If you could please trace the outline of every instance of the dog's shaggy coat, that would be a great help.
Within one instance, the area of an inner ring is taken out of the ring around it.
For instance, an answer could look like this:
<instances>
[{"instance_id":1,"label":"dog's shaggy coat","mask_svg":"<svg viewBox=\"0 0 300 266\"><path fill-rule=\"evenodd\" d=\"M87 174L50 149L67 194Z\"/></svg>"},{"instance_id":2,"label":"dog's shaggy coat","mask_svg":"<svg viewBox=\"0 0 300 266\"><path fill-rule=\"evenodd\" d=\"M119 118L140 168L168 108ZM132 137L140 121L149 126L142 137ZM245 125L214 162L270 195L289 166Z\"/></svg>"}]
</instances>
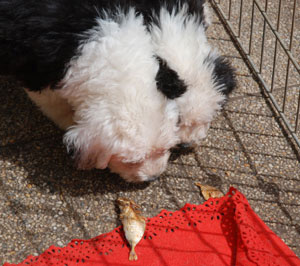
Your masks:
<instances>
[{"instance_id":1,"label":"dog's shaggy coat","mask_svg":"<svg viewBox=\"0 0 300 266\"><path fill-rule=\"evenodd\" d=\"M164 73L158 76L161 81L158 87L169 99L174 99L178 106L180 115L179 132L179 136L182 143L197 143L207 135L207 131L213 118L218 110L220 110L227 96L233 89L236 85L233 69L225 58L219 55L217 51L211 48L206 38L205 31L210 23L209 17L204 1L198 1L199 5L202 7L191 12L189 3L185 3L179 8L170 9L163 6L160 10L150 28L152 40L156 55L159 59L161 69L168 68Z\"/></svg>"},{"instance_id":2,"label":"dog's shaggy coat","mask_svg":"<svg viewBox=\"0 0 300 266\"><path fill-rule=\"evenodd\" d=\"M209 14L204 0L172 0L168 1L124 0L40 0L1 0L0 5L0 74L13 75L22 82L30 98L41 108L44 113L62 128L67 130L64 140L69 150L73 150L79 168L109 168L129 181L145 181L159 175L165 170L170 153L169 149L180 142L197 142L204 137L215 112L220 109L227 93L234 87L233 70L227 62L209 47L205 35L205 30L209 24Z\"/></svg>"}]
</instances>

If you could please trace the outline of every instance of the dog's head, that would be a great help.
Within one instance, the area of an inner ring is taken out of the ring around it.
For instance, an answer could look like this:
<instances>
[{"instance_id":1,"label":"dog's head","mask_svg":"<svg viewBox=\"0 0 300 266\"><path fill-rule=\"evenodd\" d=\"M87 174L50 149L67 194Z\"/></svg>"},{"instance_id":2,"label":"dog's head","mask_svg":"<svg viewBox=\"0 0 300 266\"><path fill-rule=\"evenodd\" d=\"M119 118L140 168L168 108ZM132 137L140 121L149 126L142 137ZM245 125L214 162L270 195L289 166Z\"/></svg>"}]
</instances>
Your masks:
<instances>
[{"instance_id":1,"label":"dog's head","mask_svg":"<svg viewBox=\"0 0 300 266\"><path fill-rule=\"evenodd\" d=\"M80 54L71 63L63 82L62 95L74 109L74 120L76 124L68 129L64 139L68 148L74 151L79 168L83 169L96 168L102 169L109 167L111 171L119 174L128 181L136 182L149 180L159 175L166 169L169 156L169 149L178 143L177 129L178 113L176 103L168 101L156 88L155 77L158 71L159 66L154 54L150 36L143 22L143 18L132 9L125 13L115 14L115 20L111 19L99 20L99 26L89 32L90 36L87 42L82 44Z\"/></svg>"},{"instance_id":2,"label":"dog's head","mask_svg":"<svg viewBox=\"0 0 300 266\"><path fill-rule=\"evenodd\" d=\"M206 26L203 21L198 18L199 14L190 14L189 8L186 4L177 10L170 10L162 8L158 17L153 24L150 30L160 68L156 77L157 85L158 89L171 100L173 100L177 103L180 115L179 132L179 136L182 143L197 143L206 136L211 122L217 111L220 110L229 92L235 87L234 70L226 60L210 47L205 34Z\"/></svg>"},{"instance_id":3,"label":"dog's head","mask_svg":"<svg viewBox=\"0 0 300 266\"><path fill-rule=\"evenodd\" d=\"M151 180L160 175L166 169L168 160L170 155L169 149L178 143L178 138L176 134L178 113L174 104L169 102L161 105L159 109L146 108L139 111L134 108L130 103L126 104L128 109L119 106L116 117L111 116L111 112L107 113L87 108L86 112L91 112L88 119L83 119L67 131L64 138L67 147L75 151L75 158L79 169L86 169L95 168L102 169L109 167L111 171L117 173L129 182L138 182Z\"/></svg>"}]
</instances>

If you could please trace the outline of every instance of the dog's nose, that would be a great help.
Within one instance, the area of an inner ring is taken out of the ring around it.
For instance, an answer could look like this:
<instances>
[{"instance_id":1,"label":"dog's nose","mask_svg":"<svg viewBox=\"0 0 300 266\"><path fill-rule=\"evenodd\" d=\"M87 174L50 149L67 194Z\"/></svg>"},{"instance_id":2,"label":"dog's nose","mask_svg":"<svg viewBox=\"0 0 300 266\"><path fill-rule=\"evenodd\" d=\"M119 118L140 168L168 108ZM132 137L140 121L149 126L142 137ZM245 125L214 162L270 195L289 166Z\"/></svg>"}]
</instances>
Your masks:
<instances>
[{"instance_id":1,"label":"dog's nose","mask_svg":"<svg viewBox=\"0 0 300 266\"><path fill-rule=\"evenodd\" d=\"M186 149L194 147L193 146L193 144L191 143L181 143L176 146L176 147L180 149Z\"/></svg>"},{"instance_id":2,"label":"dog's nose","mask_svg":"<svg viewBox=\"0 0 300 266\"><path fill-rule=\"evenodd\" d=\"M155 180L160 176L158 175L155 175L148 177L147 181L149 182L153 182Z\"/></svg>"},{"instance_id":3,"label":"dog's nose","mask_svg":"<svg viewBox=\"0 0 300 266\"><path fill-rule=\"evenodd\" d=\"M175 147L171 148L171 155L169 159L170 161L174 161L175 160L181 155L185 155L189 154L194 151L194 144L192 143L180 143L182 144L177 144Z\"/></svg>"}]
</instances>

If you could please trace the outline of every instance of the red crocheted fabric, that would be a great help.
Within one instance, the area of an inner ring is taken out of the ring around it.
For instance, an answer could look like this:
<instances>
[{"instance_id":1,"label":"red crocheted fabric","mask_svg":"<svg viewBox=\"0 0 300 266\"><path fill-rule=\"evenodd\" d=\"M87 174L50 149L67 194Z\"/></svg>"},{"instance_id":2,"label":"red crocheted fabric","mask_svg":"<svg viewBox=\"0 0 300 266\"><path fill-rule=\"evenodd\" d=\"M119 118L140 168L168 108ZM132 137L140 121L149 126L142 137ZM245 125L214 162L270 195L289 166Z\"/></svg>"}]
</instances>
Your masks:
<instances>
[{"instance_id":1,"label":"red crocheted fabric","mask_svg":"<svg viewBox=\"0 0 300 266\"><path fill-rule=\"evenodd\" d=\"M210 199L201 205L186 204L182 209L172 212L163 210L158 216L148 219L144 237L136 247L138 261L128 261L129 249L121 226L109 233L104 234L89 240L73 240L64 248L52 246L38 257L30 256L24 261L18 265L30 266L41 265L53 266L90 265L141 265L145 266L164 265L180 266L185 265L211 265L215 266L222 265L239 265L243 266L252 265L276 265L280 266L289 265L300 265L300 260L263 222L254 212L244 196L234 188L230 188L229 192L222 198ZM15 265L7 263L3 266Z\"/></svg>"}]
</instances>

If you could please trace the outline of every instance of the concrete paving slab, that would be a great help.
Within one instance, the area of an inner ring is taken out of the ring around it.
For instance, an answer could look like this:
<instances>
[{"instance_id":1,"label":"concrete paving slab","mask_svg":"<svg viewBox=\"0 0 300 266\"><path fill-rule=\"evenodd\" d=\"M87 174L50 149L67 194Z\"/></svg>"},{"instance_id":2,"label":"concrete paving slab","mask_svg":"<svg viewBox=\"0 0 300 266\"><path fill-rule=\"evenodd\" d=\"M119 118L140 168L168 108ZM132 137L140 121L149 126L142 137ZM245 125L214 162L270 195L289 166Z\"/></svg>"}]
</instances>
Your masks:
<instances>
[{"instance_id":1,"label":"concrete paving slab","mask_svg":"<svg viewBox=\"0 0 300 266\"><path fill-rule=\"evenodd\" d=\"M262 95L259 87L252 78L249 71L215 15L212 16L214 22L209 30L210 42L220 48L221 52L231 60L238 73L237 78L239 86L223 112L219 113L212 124L208 137L198 147L183 154L173 152L167 171L159 178L151 183L139 184L130 184L106 170L79 171L74 168L73 162L62 143L63 132L58 129L46 118L38 110L27 98L21 87L11 78L1 76L0 83L0 241L0 265L5 261L13 263L22 261L29 254L38 255L51 245L64 246L73 238L90 238L109 231L119 225L118 209L114 201L120 196L130 197L141 205L144 215L150 217L159 213L162 209L175 210L181 207L187 202L199 204L204 202L198 188L194 185L194 181L218 187L225 193L232 184L247 197L252 207L274 232L300 256L300 230L299 226L300 192L300 174L299 151L291 144ZM10 93L4 93L3 88L8 89Z\"/></svg>"}]
</instances>

